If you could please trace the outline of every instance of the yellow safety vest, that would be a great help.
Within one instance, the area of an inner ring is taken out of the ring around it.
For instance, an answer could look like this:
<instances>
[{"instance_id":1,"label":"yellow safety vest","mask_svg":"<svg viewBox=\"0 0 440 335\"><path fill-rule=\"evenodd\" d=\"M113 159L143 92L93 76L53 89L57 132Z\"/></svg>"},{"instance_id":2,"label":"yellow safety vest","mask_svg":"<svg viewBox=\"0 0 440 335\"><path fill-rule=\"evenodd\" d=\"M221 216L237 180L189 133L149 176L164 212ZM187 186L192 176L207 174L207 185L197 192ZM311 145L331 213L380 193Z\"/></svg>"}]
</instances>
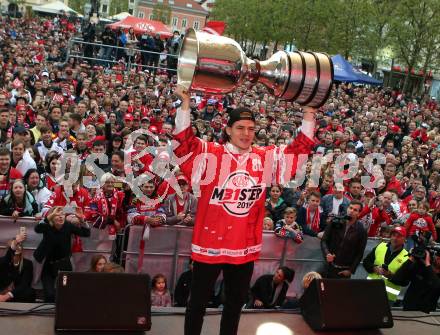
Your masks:
<instances>
[{"instance_id":1,"label":"yellow safety vest","mask_svg":"<svg viewBox=\"0 0 440 335\"><path fill-rule=\"evenodd\" d=\"M381 275L374 273L370 273L366 279L380 279L384 280L386 288L388 299L393 302L396 301L399 294L402 288L401 286L392 283L385 277ZM394 258L388 266L388 270L393 274L405 263L408 258L408 252L403 248L401 252ZM388 249L387 243L383 242L376 246L375 253L375 257L374 266L382 266L385 261L385 256Z\"/></svg>"}]
</instances>

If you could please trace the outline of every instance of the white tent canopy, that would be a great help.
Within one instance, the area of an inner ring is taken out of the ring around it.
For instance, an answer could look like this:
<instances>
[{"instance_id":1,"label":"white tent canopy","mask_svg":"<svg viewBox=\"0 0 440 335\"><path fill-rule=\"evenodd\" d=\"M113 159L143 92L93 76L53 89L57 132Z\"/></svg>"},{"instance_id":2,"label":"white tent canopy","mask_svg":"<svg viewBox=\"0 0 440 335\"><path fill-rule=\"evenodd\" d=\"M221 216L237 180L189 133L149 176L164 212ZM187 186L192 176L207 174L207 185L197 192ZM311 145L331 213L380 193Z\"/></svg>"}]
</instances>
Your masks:
<instances>
[{"instance_id":1,"label":"white tent canopy","mask_svg":"<svg viewBox=\"0 0 440 335\"><path fill-rule=\"evenodd\" d=\"M74 13L78 16L83 16L77 12L60 1L55 1L42 5L36 5L32 7L33 11L35 11L47 13L58 14L62 11L66 12L67 13Z\"/></svg>"},{"instance_id":2,"label":"white tent canopy","mask_svg":"<svg viewBox=\"0 0 440 335\"><path fill-rule=\"evenodd\" d=\"M131 15L127 12L122 12L117 14L116 14L110 17L112 20L116 20L119 21L124 19L129 16Z\"/></svg>"}]
</instances>

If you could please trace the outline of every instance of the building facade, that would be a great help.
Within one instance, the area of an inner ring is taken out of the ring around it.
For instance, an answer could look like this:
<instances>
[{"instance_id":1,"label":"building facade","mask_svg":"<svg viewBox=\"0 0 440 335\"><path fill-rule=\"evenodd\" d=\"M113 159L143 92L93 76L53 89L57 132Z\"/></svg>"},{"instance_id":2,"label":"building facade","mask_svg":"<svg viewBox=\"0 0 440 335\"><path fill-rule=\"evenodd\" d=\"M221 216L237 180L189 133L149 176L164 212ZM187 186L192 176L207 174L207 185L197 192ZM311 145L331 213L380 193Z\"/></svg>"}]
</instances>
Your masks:
<instances>
[{"instance_id":1,"label":"building facade","mask_svg":"<svg viewBox=\"0 0 440 335\"><path fill-rule=\"evenodd\" d=\"M21 1L17 3L19 10L20 11L24 13L25 10L27 6L42 5L52 2L51 0L24 0L26 1ZM14 1L5 0L1 0L0 3L2 13L6 13L8 11L8 7L10 3L14 3ZM67 1L61 0L59 0L66 4L67 4Z\"/></svg>"},{"instance_id":2,"label":"building facade","mask_svg":"<svg viewBox=\"0 0 440 335\"><path fill-rule=\"evenodd\" d=\"M205 26L206 20L209 13L196 1L190 0L135 0L138 2L134 12L134 15L141 18L153 19L153 11L156 5L161 5L169 7L171 13L168 25L173 31L176 30L183 33L189 28L193 28L199 30Z\"/></svg>"}]
</instances>

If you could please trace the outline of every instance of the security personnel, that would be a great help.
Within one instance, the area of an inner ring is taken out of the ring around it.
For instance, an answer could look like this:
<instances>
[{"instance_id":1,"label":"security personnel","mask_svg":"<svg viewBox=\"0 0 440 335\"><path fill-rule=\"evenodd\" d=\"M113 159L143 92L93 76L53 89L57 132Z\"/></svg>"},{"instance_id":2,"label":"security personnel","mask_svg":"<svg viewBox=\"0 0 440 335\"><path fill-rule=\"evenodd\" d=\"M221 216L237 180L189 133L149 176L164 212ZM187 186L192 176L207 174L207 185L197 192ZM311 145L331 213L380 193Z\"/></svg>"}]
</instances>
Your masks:
<instances>
[{"instance_id":1,"label":"security personnel","mask_svg":"<svg viewBox=\"0 0 440 335\"><path fill-rule=\"evenodd\" d=\"M396 271L408 260L408 253L404 248L406 233L406 228L399 226L394 228L391 233L390 243L383 242L379 244L367 255L363 261L363 265L366 271L369 273L367 279L383 279L385 282L388 298L390 302L395 302L401 290L401 286L391 283L388 279L392 278Z\"/></svg>"}]
</instances>

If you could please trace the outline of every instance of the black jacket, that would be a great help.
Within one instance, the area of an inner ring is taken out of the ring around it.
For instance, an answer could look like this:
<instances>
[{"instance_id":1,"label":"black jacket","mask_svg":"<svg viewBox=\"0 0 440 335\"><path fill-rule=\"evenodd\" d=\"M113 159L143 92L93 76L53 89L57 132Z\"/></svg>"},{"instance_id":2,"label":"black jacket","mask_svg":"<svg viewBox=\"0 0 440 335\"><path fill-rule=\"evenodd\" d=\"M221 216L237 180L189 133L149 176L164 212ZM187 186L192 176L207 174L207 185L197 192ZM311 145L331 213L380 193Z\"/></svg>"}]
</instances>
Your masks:
<instances>
[{"instance_id":1,"label":"black jacket","mask_svg":"<svg viewBox=\"0 0 440 335\"><path fill-rule=\"evenodd\" d=\"M297 218L297 222L301 227L304 234L315 237L317 236L317 233L307 226L307 209L301 206L298 210ZM323 231L325 228L325 222L324 213L320 213L320 231Z\"/></svg>"},{"instance_id":2,"label":"black jacket","mask_svg":"<svg viewBox=\"0 0 440 335\"><path fill-rule=\"evenodd\" d=\"M276 306L282 306L284 302L289 285L285 282L281 283L282 287L279 294L277 299L274 304L272 304L273 296L275 292L275 288L273 284L273 274L267 274L269 275L264 275L258 278L254 284L251 289L252 298L250 304L254 304L255 298L263 302L263 308L270 309L268 308L273 308ZM254 308L253 305L249 307Z\"/></svg>"},{"instance_id":3,"label":"black jacket","mask_svg":"<svg viewBox=\"0 0 440 335\"><path fill-rule=\"evenodd\" d=\"M321 240L321 249L325 260L327 253L335 254L335 259L334 264L340 266L348 266L353 275L363 256L367 241L367 233L361 222L358 221L349 227L345 234L346 224L335 225L333 221L327 225Z\"/></svg>"},{"instance_id":4,"label":"black jacket","mask_svg":"<svg viewBox=\"0 0 440 335\"><path fill-rule=\"evenodd\" d=\"M160 53L164 51L165 48L164 45L163 41L159 38L154 38L154 43L155 49L152 51L158 52ZM157 56L159 56L158 54Z\"/></svg>"},{"instance_id":5,"label":"black jacket","mask_svg":"<svg viewBox=\"0 0 440 335\"><path fill-rule=\"evenodd\" d=\"M83 226L79 227L67 221L64 224L59 230L50 225L46 219L35 226L35 233L43 233L43 238L34 252L34 257L40 264L46 257L46 260L51 261L60 260L67 257L70 257L71 253L71 240L72 235L87 237L90 236L90 229Z\"/></svg>"},{"instance_id":6,"label":"black jacket","mask_svg":"<svg viewBox=\"0 0 440 335\"><path fill-rule=\"evenodd\" d=\"M115 34L110 30L112 29L106 29L102 32L101 36L101 40L104 45L115 45L116 41L116 39Z\"/></svg>"},{"instance_id":7,"label":"black jacket","mask_svg":"<svg viewBox=\"0 0 440 335\"><path fill-rule=\"evenodd\" d=\"M33 265L31 260L23 258L22 272L19 272L18 267L13 266L13 260L14 252L10 247L4 257L0 257L0 291L4 290L12 283L14 284L14 288L11 292L14 297L11 301L18 302L35 302L35 293L32 288L33 270Z\"/></svg>"},{"instance_id":8,"label":"black jacket","mask_svg":"<svg viewBox=\"0 0 440 335\"><path fill-rule=\"evenodd\" d=\"M392 282L398 285L405 286L410 283L403 300L403 309L413 311L422 311L426 313L436 310L437 302L440 297L440 273L435 273L432 266L427 267L420 262L412 262L409 258L399 269L390 280Z\"/></svg>"},{"instance_id":9,"label":"black jacket","mask_svg":"<svg viewBox=\"0 0 440 335\"><path fill-rule=\"evenodd\" d=\"M287 207L287 205L284 201L280 203L280 204L273 208L272 207L270 203L270 199L267 199L265 209L270 213L270 217L271 217L274 223L284 218L284 212Z\"/></svg>"}]
</instances>

